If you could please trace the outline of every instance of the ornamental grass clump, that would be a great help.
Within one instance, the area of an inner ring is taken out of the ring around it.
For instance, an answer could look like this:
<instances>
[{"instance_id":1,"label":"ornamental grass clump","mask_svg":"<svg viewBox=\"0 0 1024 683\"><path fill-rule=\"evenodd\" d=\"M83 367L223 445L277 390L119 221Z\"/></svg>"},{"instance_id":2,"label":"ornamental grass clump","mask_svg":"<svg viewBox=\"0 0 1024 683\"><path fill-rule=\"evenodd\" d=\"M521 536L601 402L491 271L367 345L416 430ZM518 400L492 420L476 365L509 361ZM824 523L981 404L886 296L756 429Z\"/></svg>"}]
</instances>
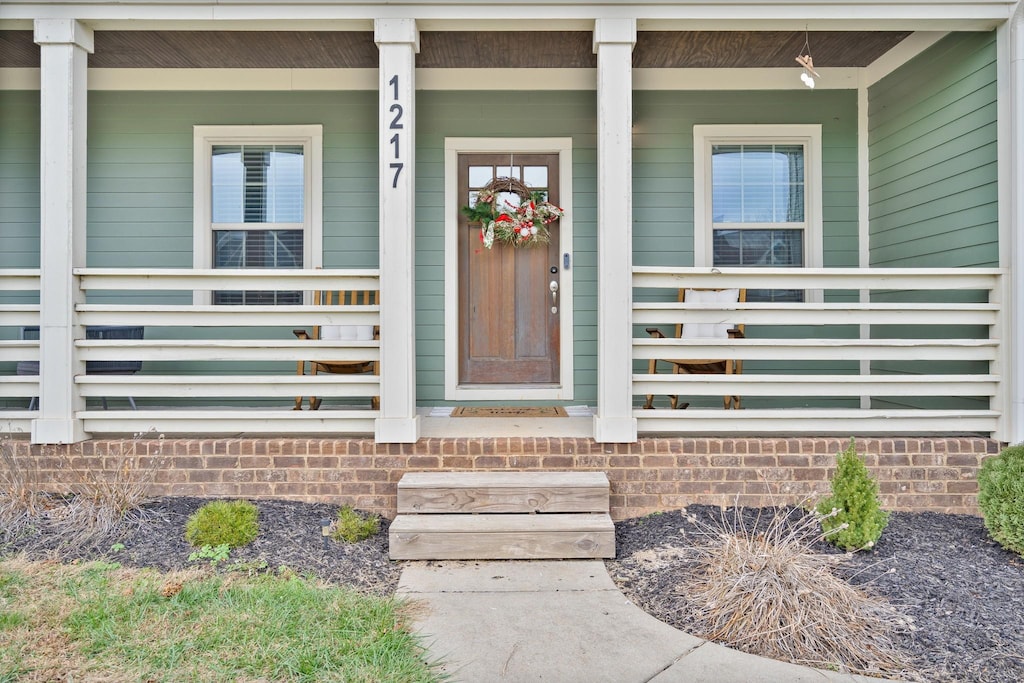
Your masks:
<instances>
[{"instance_id":1,"label":"ornamental grass clump","mask_svg":"<svg viewBox=\"0 0 1024 683\"><path fill-rule=\"evenodd\" d=\"M852 438L846 449L837 456L837 468L831 482L832 494L818 502L817 511L822 517L822 529L828 541L847 551L853 551L872 548L888 524L889 513L881 509L878 493L878 486L856 453L855 443Z\"/></svg>"},{"instance_id":2,"label":"ornamental grass clump","mask_svg":"<svg viewBox=\"0 0 1024 683\"><path fill-rule=\"evenodd\" d=\"M185 538L194 547L209 546L213 548L224 546L231 548L241 547L255 540L258 534L258 509L253 503L243 500L230 501L218 500L205 504L189 517L186 523Z\"/></svg>"},{"instance_id":3,"label":"ornamental grass clump","mask_svg":"<svg viewBox=\"0 0 1024 683\"><path fill-rule=\"evenodd\" d=\"M723 514L720 528L707 526L692 518L709 541L685 549L695 562L693 575L678 590L695 609L698 625L695 635L757 655L816 667L879 676L895 674L903 670L903 657L892 641L893 629L903 620L888 602L852 586L833 572L846 555L813 553L812 547L822 539L820 514L792 507L758 514L755 521L745 520L738 509L730 523Z\"/></svg>"},{"instance_id":4,"label":"ornamental grass clump","mask_svg":"<svg viewBox=\"0 0 1024 683\"><path fill-rule=\"evenodd\" d=\"M355 543L366 539L378 533L380 528L380 517L374 513L364 517L349 506L343 506L338 513L337 519L333 522L330 535L333 540L349 543Z\"/></svg>"},{"instance_id":5,"label":"ornamental grass clump","mask_svg":"<svg viewBox=\"0 0 1024 683\"><path fill-rule=\"evenodd\" d=\"M1006 448L999 454L984 460L978 474L979 495L978 502L983 514L985 525L993 539L1008 550L1024 555L1024 445L1017 445Z\"/></svg>"}]
</instances>

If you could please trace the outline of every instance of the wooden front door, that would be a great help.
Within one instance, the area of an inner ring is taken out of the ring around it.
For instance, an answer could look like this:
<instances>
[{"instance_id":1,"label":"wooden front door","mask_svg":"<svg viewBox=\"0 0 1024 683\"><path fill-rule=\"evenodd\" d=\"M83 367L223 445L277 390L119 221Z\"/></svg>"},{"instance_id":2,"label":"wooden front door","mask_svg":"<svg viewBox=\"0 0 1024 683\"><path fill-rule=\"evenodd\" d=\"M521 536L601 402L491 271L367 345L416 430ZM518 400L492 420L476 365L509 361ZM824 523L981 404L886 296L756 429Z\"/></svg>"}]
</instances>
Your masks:
<instances>
[{"instance_id":1,"label":"wooden front door","mask_svg":"<svg viewBox=\"0 0 1024 683\"><path fill-rule=\"evenodd\" d=\"M471 224L461 213L458 226L459 275L459 383L463 385L480 384L555 384L559 383L560 310L563 302L559 292L552 298L552 283L558 287L561 268L558 221L549 225L550 244L518 248L496 242L490 250L481 241L479 224ZM499 176L521 179L530 189L546 193L548 201L558 205L558 154L489 154L460 154L458 168L459 206L475 201L475 191Z\"/></svg>"}]
</instances>

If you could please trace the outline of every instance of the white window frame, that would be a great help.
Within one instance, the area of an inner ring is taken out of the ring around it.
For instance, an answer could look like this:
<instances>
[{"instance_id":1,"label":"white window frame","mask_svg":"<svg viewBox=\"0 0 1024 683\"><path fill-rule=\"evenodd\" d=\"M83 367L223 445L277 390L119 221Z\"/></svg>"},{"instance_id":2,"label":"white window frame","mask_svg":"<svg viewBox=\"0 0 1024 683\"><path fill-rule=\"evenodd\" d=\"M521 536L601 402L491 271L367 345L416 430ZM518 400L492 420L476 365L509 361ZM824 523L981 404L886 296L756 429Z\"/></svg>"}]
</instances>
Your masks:
<instances>
[{"instance_id":1,"label":"white window frame","mask_svg":"<svg viewBox=\"0 0 1024 683\"><path fill-rule=\"evenodd\" d=\"M304 149L304 173L303 268L308 269L322 267L323 239L323 126L318 124L303 125L197 125L193 127L193 171L194 175L193 196L193 268L200 270L213 269L213 240L211 175L212 169L212 148L216 145L269 144L302 145ZM212 291L198 291L193 294L195 305L209 305L212 301ZM239 224L238 229L252 229L252 224Z\"/></svg>"},{"instance_id":2,"label":"white window frame","mask_svg":"<svg viewBox=\"0 0 1024 683\"><path fill-rule=\"evenodd\" d=\"M694 266L710 268L713 264L712 184L711 180L712 146L719 144L802 144L805 151L805 187L804 268L819 268L823 266L822 158L821 125L817 124L729 125L694 125ZM763 228L781 227L790 228L789 224L764 223ZM814 300L821 294L809 291L807 300Z\"/></svg>"}]
</instances>

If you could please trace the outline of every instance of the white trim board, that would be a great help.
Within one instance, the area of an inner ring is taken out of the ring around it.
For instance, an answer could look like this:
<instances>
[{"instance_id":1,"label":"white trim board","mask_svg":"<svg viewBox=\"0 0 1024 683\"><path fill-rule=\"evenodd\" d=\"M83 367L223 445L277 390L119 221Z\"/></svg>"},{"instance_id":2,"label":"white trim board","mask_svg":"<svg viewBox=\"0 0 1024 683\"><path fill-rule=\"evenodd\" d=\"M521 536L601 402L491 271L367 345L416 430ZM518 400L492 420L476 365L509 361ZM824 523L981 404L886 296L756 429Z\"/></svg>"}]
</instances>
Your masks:
<instances>
[{"instance_id":1,"label":"white trim board","mask_svg":"<svg viewBox=\"0 0 1024 683\"><path fill-rule=\"evenodd\" d=\"M693 126L694 148L694 262L696 267L713 266L712 226L709 220L711 201L710 154L712 145L717 141L731 143L778 143L795 142L805 145L805 192L806 210L804 234L804 268L820 268L823 264L823 205L822 124L724 124L719 125L697 125ZM823 293L818 290L809 290L806 301L822 301Z\"/></svg>"},{"instance_id":2,"label":"white trim board","mask_svg":"<svg viewBox=\"0 0 1024 683\"><path fill-rule=\"evenodd\" d=\"M89 90L98 91L314 91L376 90L378 85L377 69L165 69L149 68L129 69L89 68ZM798 77L802 69L796 64L791 68L744 69L633 69L633 90L801 90L805 88ZM557 69L487 69L488 78L497 83L521 83L526 91L596 90L596 68ZM417 90L439 91L467 89L467 83L476 82L482 69L453 68L449 69L416 69ZM40 81L39 68L0 68L0 90L38 90ZM853 68L820 69L819 89L856 89L862 69Z\"/></svg>"},{"instance_id":3,"label":"white trim board","mask_svg":"<svg viewBox=\"0 0 1024 683\"><path fill-rule=\"evenodd\" d=\"M556 2L529 1L521 3L523 17L516 16L516 26L523 30L554 26L574 29L599 19L634 18L641 30L756 30L795 29L810 26L811 30L910 29L931 26L942 29L988 30L1010 18L1014 0L965 0L945 2L930 0L903 0L891 4L872 0L825 2L821 0L792 0L786 4L771 0L738 0L734 2L710 2L703 0L595 3L591 0L560 0ZM0 21L32 20L38 18L75 19L86 21L97 31L117 26L147 26L168 22L187 27L282 22L311 30L359 25L378 19L414 18L432 30L447 29L480 30L508 20L511 16L508 4L488 4L470 0L403 0L399 2L367 2L363 0L338 0L334 2L235 2L163 0L120 2L109 0L59 3L28 0L6 0L0 7Z\"/></svg>"},{"instance_id":4,"label":"white trim board","mask_svg":"<svg viewBox=\"0 0 1024 683\"><path fill-rule=\"evenodd\" d=\"M519 153L559 153L559 203L566 213L559 223L560 253L569 255L571 267L560 272L559 300L563 302L573 302L573 276L575 265L573 258L572 201L572 138L445 138L444 210L445 282L445 400L571 400L574 395L574 323L572 306L562 306L560 314L560 381L558 385L506 385L491 387L463 387L458 384L459 349L458 344L459 317L458 304L458 258L457 227L460 204L458 194L458 154L465 153L512 152Z\"/></svg>"}]
</instances>

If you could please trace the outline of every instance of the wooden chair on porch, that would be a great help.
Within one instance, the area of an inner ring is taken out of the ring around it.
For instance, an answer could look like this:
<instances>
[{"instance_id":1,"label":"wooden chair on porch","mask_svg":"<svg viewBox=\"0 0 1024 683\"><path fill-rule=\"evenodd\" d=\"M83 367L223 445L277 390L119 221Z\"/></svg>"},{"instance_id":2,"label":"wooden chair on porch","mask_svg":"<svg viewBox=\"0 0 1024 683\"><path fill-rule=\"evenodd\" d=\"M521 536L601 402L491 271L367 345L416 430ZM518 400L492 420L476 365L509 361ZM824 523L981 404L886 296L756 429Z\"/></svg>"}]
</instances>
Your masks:
<instances>
[{"instance_id":1,"label":"wooden chair on porch","mask_svg":"<svg viewBox=\"0 0 1024 683\"><path fill-rule=\"evenodd\" d=\"M668 363L676 374L740 374L742 370L742 360L736 359L650 359L649 363L648 374L657 374L657 362ZM725 323L680 323L675 326L675 338L684 339L744 338L744 325ZM699 303L728 303L746 302L746 289L732 289L710 290L680 289L678 295L678 302ZM723 399L725 409L740 409L740 397L735 395L725 395ZM678 404L678 395L669 395L671 409L688 407L689 403ZM653 338L667 338L660 329L651 327L645 329ZM646 395L645 409L653 408L654 395Z\"/></svg>"},{"instance_id":2,"label":"wooden chair on porch","mask_svg":"<svg viewBox=\"0 0 1024 683\"><path fill-rule=\"evenodd\" d=\"M296 329L292 331L300 340L338 340L367 341L379 339L379 326L365 325L322 325L313 327L311 333L304 329ZM341 289L340 291L313 291L313 305L379 305L379 290L350 291ZM310 375L316 375L321 373L340 374L372 374L379 375L379 361L335 361L310 359L309 363ZM320 397L309 396L309 410L318 410L322 402ZM300 360L297 364L297 375L305 375L306 361ZM302 410L303 396L297 396L295 402L294 410ZM372 396L370 408L379 409L379 396Z\"/></svg>"}]
</instances>

